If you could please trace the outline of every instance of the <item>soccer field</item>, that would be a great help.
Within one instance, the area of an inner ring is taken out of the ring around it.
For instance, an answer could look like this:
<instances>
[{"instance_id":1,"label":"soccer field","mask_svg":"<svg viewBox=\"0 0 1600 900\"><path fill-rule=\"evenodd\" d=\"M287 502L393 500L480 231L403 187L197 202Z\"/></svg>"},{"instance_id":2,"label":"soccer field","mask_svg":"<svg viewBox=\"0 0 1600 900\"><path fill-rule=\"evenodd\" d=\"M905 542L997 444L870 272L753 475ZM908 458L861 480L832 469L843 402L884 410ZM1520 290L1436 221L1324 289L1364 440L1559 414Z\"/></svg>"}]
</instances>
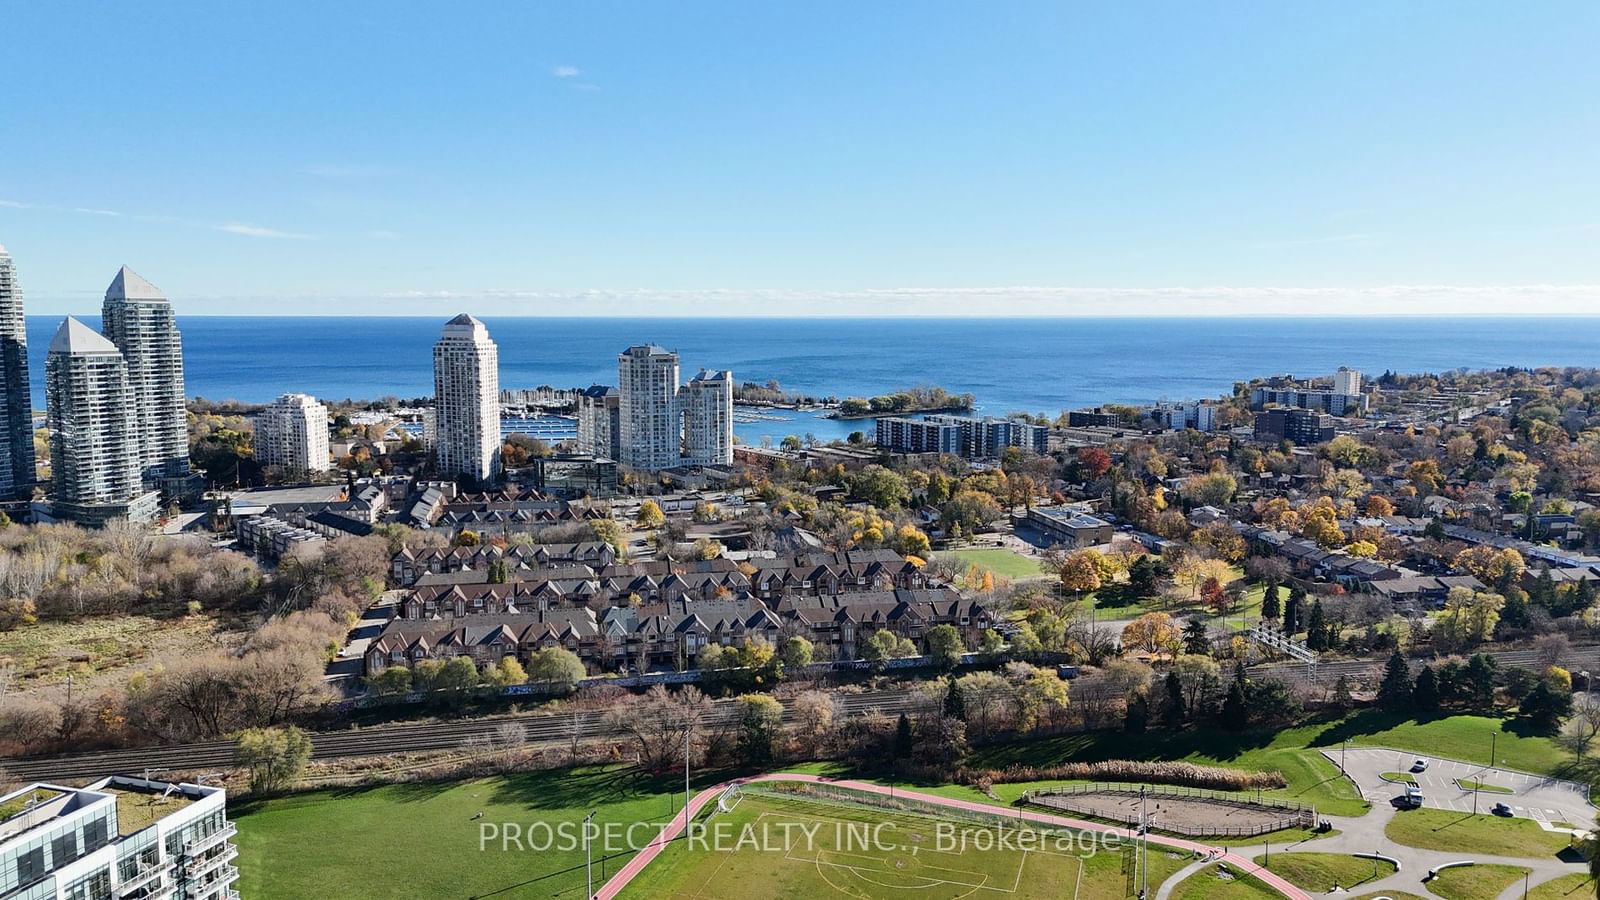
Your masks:
<instances>
[{"instance_id":1,"label":"soccer field","mask_svg":"<svg viewBox=\"0 0 1600 900\"><path fill-rule=\"evenodd\" d=\"M756 897L850 897L872 900L911 896L933 900L1056 898L1102 900L1137 895L1138 885L1128 838L1109 851L1086 835L1068 831L986 827L979 824L747 791L730 811L710 817L697 843L675 842L631 883L622 897L710 900ZM1183 857L1154 845L1150 846L1150 890L1183 865Z\"/></svg>"}]
</instances>

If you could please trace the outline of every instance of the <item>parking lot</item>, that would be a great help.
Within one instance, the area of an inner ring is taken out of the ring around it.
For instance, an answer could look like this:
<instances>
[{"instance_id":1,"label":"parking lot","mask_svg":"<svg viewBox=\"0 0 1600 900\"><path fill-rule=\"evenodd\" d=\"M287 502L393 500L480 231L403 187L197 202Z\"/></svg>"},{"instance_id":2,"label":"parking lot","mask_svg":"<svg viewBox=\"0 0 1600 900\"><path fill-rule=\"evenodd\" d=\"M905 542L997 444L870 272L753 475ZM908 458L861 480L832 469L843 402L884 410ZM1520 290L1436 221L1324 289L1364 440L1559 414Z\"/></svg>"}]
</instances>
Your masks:
<instances>
[{"instance_id":1,"label":"parking lot","mask_svg":"<svg viewBox=\"0 0 1600 900\"><path fill-rule=\"evenodd\" d=\"M1476 791L1476 811L1487 814L1496 803L1507 803L1514 815L1554 825L1558 823L1584 830L1594 827L1596 809L1588 800L1585 785L1504 769L1385 749L1350 748L1343 754L1346 770L1370 803L1385 803L1404 794L1405 785L1383 780L1382 773L1407 772L1424 792L1424 806L1470 813L1474 808L1474 793L1460 788L1459 779L1508 788L1512 793ZM1337 767L1340 763L1341 751L1336 748L1322 751ZM1428 759L1427 770L1416 774L1410 771L1417 758Z\"/></svg>"}]
</instances>

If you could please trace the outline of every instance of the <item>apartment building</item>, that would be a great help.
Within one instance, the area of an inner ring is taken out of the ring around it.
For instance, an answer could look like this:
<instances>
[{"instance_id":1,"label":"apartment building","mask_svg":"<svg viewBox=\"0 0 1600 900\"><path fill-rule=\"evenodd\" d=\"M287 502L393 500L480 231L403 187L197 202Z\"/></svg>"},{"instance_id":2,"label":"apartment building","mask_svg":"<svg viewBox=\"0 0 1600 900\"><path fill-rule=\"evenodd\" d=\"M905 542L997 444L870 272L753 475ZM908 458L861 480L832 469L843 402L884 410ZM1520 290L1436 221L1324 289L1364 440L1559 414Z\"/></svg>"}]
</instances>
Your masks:
<instances>
[{"instance_id":1,"label":"apartment building","mask_svg":"<svg viewBox=\"0 0 1600 900\"><path fill-rule=\"evenodd\" d=\"M1271 406L1317 411L1336 416L1358 416L1366 413L1368 406L1368 396L1358 393L1351 394L1333 391L1288 389L1259 386L1252 391L1251 404L1253 409L1262 409Z\"/></svg>"},{"instance_id":2,"label":"apartment building","mask_svg":"<svg viewBox=\"0 0 1600 900\"><path fill-rule=\"evenodd\" d=\"M876 420L876 445L881 449L899 453L930 453L959 455L962 447L961 432L958 426L928 420L899 417L885 417Z\"/></svg>"},{"instance_id":3,"label":"apartment building","mask_svg":"<svg viewBox=\"0 0 1600 900\"><path fill-rule=\"evenodd\" d=\"M137 404L123 356L111 342L74 318L65 319L52 340L46 360L47 425L50 433L52 489L46 516L98 527L120 517L139 522L152 521L158 512L159 492L145 489L145 445L141 442L136 418Z\"/></svg>"},{"instance_id":4,"label":"apartment building","mask_svg":"<svg viewBox=\"0 0 1600 900\"><path fill-rule=\"evenodd\" d=\"M265 466L276 466L290 472L303 473L325 473L330 467L329 442L329 420L327 408L313 397L302 393L283 394L259 414L254 421L253 445L256 461Z\"/></svg>"},{"instance_id":5,"label":"apartment building","mask_svg":"<svg viewBox=\"0 0 1600 900\"><path fill-rule=\"evenodd\" d=\"M596 457L616 461L622 458L622 431L620 419L620 391L614 387L603 385L594 385L578 393L577 401L577 440L579 452Z\"/></svg>"},{"instance_id":6,"label":"apartment building","mask_svg":"<svg viewBox=\"0 0 1600 900\"><path fill-rule=\"evenodd\" d=\"M732 372L726 370L710 371L702 369L683 389L684 435L682 464L694 466L731 465L733 458L733 400L734 388Z\"/></svg>"},{"instance_id":7,"label":"apartment building","mask_svg":"<svg viewBox=\"0 0 1600 900\"><path fill-rule=\"evenodd\" d=\"M1275 442L1287 440L1296 445L1309 446L1332 440L1335 431L1329 416L1309 409L1289 408L1274 408L1261 411L1255 415L1253 436L1256 441Z\"/></svg>"},{"instance_id":8,"label":"apartment building","mask_svg":"<svg viewBox=\"0 0 1600 900\"><path fill-rule=\"evenodd\" d=\"M438 472L449 477L464 476L480 482L494 481L501 472L500 448L502 443L498 373L498 350L483 322L464 312L447 322L433 349L435 397L434 418L435 459Z\"/></svg>"},{"instance_id":9,"label":"apartment building","mask_svg":"<svg viewBox=\"0 0 1600 900\"><path fill-rule=\"evenodd\" d=\"M0 244L0 501L30 499L36 477L27 342L22 293L11 258L4 246Z\"/></svg>"},{"instance_id":10,"label":"apartment building","mask_svg":"<svg viewBox=\"0 0 1600 900\"><path fill-rule=\"evenodd\" d=\"M618 358L619 388L619 418L621 429L621 462L630 467L649 470L661 470L679 465L682 456L683 422L679 392L679 360L677 354L655 345L640 345L627 348Z\"/></svg>"},{"instance_id":11,"label":"apartment building","mask_svg":"<svg viewBox=\"0 0 1600 900\"><path fill-rule=\"evenodd\" d=\"M189 476L189 453L181 338L171 304L158 288L125 266L120 269L106 291L102 311L102 332L122 354L126 365L130 404L140 457L142 480L147 488L175 495L184 492L183 482Z\"/></svg>"},{"instance_id":12,"label":"apartment building","mask_svg":"<svg viewBox=\"0 0 1600 900\"><path fill-rule=\"evenodd\" d=\"M37 783L0 797L0 896L23 900L238 900L234 825L226 818L225 793L221 788L114 775L81 788Z\"/></svg>"}]
</instances>

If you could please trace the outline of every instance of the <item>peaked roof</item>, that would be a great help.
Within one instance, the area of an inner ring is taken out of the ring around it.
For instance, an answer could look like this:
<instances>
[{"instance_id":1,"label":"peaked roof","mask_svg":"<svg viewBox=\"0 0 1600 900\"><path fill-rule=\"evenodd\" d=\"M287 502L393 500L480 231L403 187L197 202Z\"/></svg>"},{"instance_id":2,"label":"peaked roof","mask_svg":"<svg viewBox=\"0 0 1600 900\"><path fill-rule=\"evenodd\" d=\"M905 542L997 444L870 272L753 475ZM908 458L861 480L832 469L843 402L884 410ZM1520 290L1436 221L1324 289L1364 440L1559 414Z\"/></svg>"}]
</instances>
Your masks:
<instances>
[{"instance_id":1,"label":"peaked roof","mask_svg":"<svg viewBox=\"0 0 1600 900\"><path fill-rule=\"evenodd\" d=\"M103 336L76 319L69 316L63 320L49 347L49 353L64 353L77 355L90 354L104 354L121 355L115 345Z\"/></svg>"},{"instance_id":2,"label":"peaked roof","mask_svg":"<svg viewBox=\"0 0 1600 900\"><path fill-rule=\"evenodd\" d=\"M465 336L473 339L489 337L486 325L480 320L467 313L461 313L447 322L442 331L442 336Z\"/></svg>"},{"instance_id":3,"label":"peaked roof","mask_svg":"<svg viewBox=\"0 0 1600 900\"><path fill-rule=\"evenodd\" d=\"M159 289L126 266L122 266L106 291L106 300L148 300L165 301L165 297Z\"/></svg>"}]
</instances>

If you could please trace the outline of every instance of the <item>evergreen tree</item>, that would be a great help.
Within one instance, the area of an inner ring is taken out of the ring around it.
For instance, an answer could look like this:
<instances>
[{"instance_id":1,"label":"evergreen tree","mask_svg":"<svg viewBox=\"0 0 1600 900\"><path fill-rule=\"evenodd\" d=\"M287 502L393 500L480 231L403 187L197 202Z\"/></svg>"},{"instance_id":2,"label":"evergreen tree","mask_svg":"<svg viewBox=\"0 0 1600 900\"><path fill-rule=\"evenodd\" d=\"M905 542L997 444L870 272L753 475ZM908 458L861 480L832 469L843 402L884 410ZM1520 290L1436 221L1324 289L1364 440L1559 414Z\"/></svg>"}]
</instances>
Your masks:
<instances>
[{"instance_id":1,"label":"evergreen tree","mask_svg":"<svg viewBox=\"0 0 1600 900\"><path fill-rule=\"evenodd\" d=\"M1301 599L1292 589L1285 605L1283 618L1282 629L1285 634L1292 636L1299 631L1301 607Z\"/></svg>"},{"instance_id":2,"label":"evergreen tree","mask_svg":"<svg viewBox=\"0 0 1600 900\"><path fill-rule=\"evenodd\" d=\"M1319 597L1312 606L1307 626L1306 646L1313 651L1321 651L1327 649L1327 631L1325 617L1321 601Z\"/></svg>"},{"instance_id":3,"label":"evergreen tree","mask_svg":"<svg viewBox=\"0 0 1600 900\"><path fill-rule=\"evenodd\" d=\"M1221 707L1220 720L1223 727L1235 731L1244 730L1248 724L1248 710L1245 691L1245 681L1235 677Z\"/></svg>"},{"instance_id":4,"label":"evergreen tree","mask_svg":"<svg viewBox=\"0 0 1600 900\"><path fill-rule=\"evenodd\" d=\"M1166 701L1163 712L1164 718L1169 726L1175 727L1182 724L1185 713L1183 687L1178 675L1175 671L1170 671L1165 680Z\"/></svg>"},{"instance_id":5,"label":"evergreen tree","mask_svg":"<svg viewBox=\"0 0 1600 900\"><path fill-rule=\"evenodd\" d=\"M1572 700L1570 694L1552 689L1546 681L1541 680L1521 702L1519 711L1533 726L1535 731L1542 733L1553 732L1563 717L1571 715L1572 709Z\"/></svg>"},{"instance_id":6,"label":"evergreen tree","mask_svg":"<svg viewBox=\"0 0 1600 900\"><path fill-rule=\"evenodd\" d=\"M1427 714L1437 710L1440 703L1440 695L1438 682L1436 674L1431 665L1426 665L1417 675L1412 691L1412 707L1418 714Z\"/></svg>"},{"instance_id":7,"label":"evergreen tree","mask_svg":"<svg viewBox=\"0 0 1600 900\"><path fill-rule=\"evenodd\" d=\"M1349 675L1341 674L1336 682L1332 698L1332 703L1341 709L1347 709L1354 704L1350 688Z\"/></svg>"},{"instance_id":8,"label":"evergreen tree","mask_svg":"<svg viewBox=\"0 0 1600 900\"><path fill-rule=\"evenodd\" d=\"M894 747L894 756L898 759L907 759L912 755L913 745L913 735L910 720L903 711L898 718Z\"/></svg>"},{"instance_id":9,"label":"evergreen tree","mask_svg":"<svg viewBox=\"0 0 1600 900\"><path fill-rule=\"evenodd\" d=\"M1195 655L1209 655L1211 651L1211 643L1205 624L1200 617L1196 616L1189 619L1184 630L1184 653Z\"/></svg>"},{"instance_id":10,"label":"evergreen tree","mask_svg":"<svg viewBox=\"0 0 1600 900\"><path fill-rule=\"evenodd\" d=\"M1390 655L1385 668L1385 674L1376 697L1381 708L1392 712L1401 712L1411 709L1413 702L1413 689L1409 671L1405 658L1397 649Z\"/></svg>"},{"instance_id":11,"label":"evergreen tree","mask_svg":"<svg viewBox=\"0 0 1600 900\"><path fill-rule=\"evenodd\" d=\"M1494 659L1481 652L1470 657L1463 673L1463 684L1468 702L1476 707L1485 709L1493 704L1495 680L1497 665Z\"/></svg>"},{"instance_id":12,"label":"evergreen tree","mask_svg":"<svg viewBox=\"0 0 1600 900\"><path fill-rule=\"evenodd\" d=\"M1144 693L1139 693L1132 700L1128 701L1125 714L1124 731L1130 734L1143 734L1147 729L1149 714L1149 705Z\"/></svg>"},{"instance_id":13,"label":"evergreen tree","mask_svg":"<svg viewBox=\"0 0 1600 900\"><path fill-rule=\"evenodd\" d=\"M943 710L945 717L965 722L965 713L964 698L955 677L952 675L947 678L947 691L944 699Z\"/></svg>"},{"instance_id":14,"label":"evergreen tree","mask_svg":"<svg viewBox=\"0 0 1600 900\"><path fill-rule=\"evenodd\" d=\"M1268 620L1276 620L1280 618L1281 612L1278 584L1274 581L1269 581L1266 586L1262 601L1261 618Z\"/></svg>"},{"instance_id":15,"label":"evergreen tree","mask_svg":"<svg viewBox=\"0 0 1600 900\"><path fill-rule=\"evenodd\" d=\"M1554 608L1556 601L1556 587L1548 565L1544 565L1530 587L1528 593L1528 603L1544 607L1548 610Z\"/></svg>"},{"instance_id":16,"label":"evergreen tree","mask_svg":"<svg viewBox=\"0 0 1600 900\"><path fill-rule=\"evenodd\" d=\"M1513 587L1503 594L1505 600L1496 629L1497 633L1503 629L1524 629L1530 624L1529 615L1529 594L1519 588Z\"/></svg>"}]
</instances>

